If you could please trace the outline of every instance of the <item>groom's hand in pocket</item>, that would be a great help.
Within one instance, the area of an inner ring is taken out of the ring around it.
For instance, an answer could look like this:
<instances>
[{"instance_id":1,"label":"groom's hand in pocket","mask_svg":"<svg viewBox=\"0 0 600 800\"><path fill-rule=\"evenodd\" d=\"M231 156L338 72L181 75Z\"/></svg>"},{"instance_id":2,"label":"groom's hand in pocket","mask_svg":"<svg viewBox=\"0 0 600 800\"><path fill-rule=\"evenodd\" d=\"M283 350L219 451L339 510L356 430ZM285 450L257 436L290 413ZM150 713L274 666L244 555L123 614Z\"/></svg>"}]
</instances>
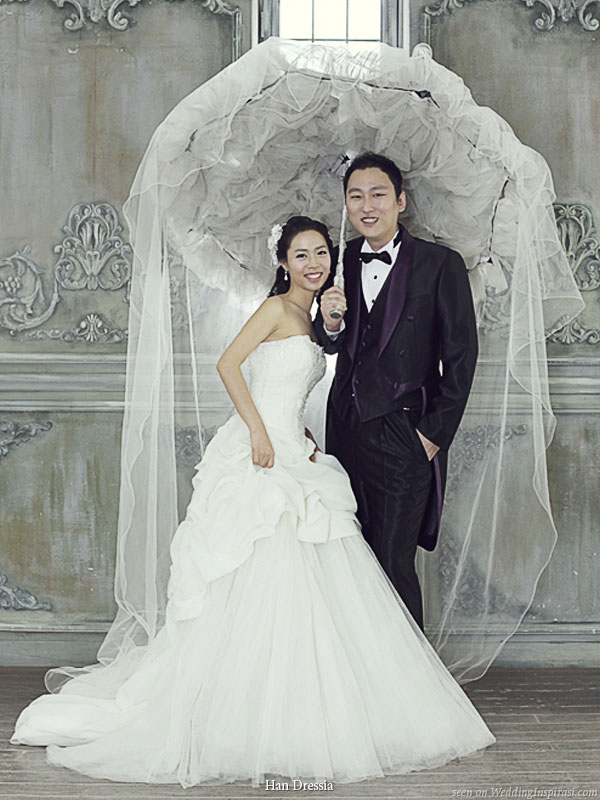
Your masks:
<instances>
[{"instance_id":1,"label":"groom's hand in pocket","mask_svg":"<svg viewBox=\"0 0 600 800\"><path fill-rule=\"evenodd\" d=\"M312 441L315 447L313 452L309 458L313 463L316 463L316 453L321 452L312 434L309 429L305 427L305 435L308 439Z\"/></svg>"},{"instance_id":2,"label":"groom's hand in pocket","mask_svg":"<svg viewBox=\"0 0 600 800\"><path fill-rule=\"evenodd\" d=\"M425 437L417 428L416 431L426 452L427 456L430 461L433 459L438 452L440 448L432 442Z\"/></svg>"}]
</instances>

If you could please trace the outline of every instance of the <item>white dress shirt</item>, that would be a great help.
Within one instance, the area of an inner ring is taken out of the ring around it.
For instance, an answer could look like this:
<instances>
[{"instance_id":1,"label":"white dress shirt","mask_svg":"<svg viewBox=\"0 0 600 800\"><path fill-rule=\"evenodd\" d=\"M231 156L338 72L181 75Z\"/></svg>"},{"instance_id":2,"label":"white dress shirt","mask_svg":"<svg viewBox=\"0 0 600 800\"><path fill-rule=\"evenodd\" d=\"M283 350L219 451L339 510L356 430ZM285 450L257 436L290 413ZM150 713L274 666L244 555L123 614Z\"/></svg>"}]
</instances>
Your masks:
<instances>
[{"instance_id":1,"label":"white dress shirt","mask_svg":"<svg viewBox=\"0 0 600 800\"><path fill-rule=\"evenodd\" d=\"M400 247L401 241L394 247L394 239L390 240L385 246L376 251L374 251L365 238L360 252L367 253L382 253L387 252L391 258L391 263L387 264L376 259L373 260L369 263L362 263L361 279L363 295L367 309L370 311L383 285L396 261Z\"/></svg>"},{"instance_id":2,"label":"white dress shirt","mask_svg":"<svg viewBox=\"0 0 600 800\"><path fill-rule=\"evenodd\" d=\"M371 253L376 252L380 253L387 252L391 258L391 264L387 264L379 260L375 259L368 263L362 263L361 275L362 291L366 306L369 313L397 258L401 244L401 241L394 245L395 233L393 238L383 247L375 252L365 238L360 252ZM324 324L324 330L331 339L335 339L346 327L343 318L338 331L329 331Z\"/></svg>"}]
</instances>

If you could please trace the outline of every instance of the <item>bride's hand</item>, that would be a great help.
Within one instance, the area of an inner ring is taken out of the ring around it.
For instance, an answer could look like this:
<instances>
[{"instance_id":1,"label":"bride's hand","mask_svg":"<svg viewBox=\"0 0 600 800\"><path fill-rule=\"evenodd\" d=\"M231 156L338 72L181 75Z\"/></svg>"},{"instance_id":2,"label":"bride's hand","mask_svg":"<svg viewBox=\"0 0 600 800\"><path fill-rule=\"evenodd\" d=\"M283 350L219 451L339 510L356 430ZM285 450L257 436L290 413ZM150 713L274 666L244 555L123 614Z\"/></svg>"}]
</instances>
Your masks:
<instances>
[{"instance_id":1,"label":"bride's hand","mask_svg":"<svg viewBox=\"0 0 600 800\"><path fill-rule=\"evenodd\" d=\"M274 467L274 451L267 433L265 429L256 431L250 433L250 437L252 450L253 464L268 468Z\"/></svg>"}]
</instances>

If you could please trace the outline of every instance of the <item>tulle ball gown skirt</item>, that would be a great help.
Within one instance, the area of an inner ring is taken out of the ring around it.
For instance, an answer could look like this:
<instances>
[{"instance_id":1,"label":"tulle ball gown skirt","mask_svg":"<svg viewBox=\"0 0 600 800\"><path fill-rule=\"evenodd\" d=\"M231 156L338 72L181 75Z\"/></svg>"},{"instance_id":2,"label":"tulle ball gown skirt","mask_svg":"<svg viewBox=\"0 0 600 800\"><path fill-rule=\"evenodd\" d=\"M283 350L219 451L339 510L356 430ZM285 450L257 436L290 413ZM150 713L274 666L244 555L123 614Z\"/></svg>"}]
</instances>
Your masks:
<instances>
[{"instance_id":1,"label":"tulle ball gown skirt","mask_svg":"<svg viewBox=\"0 0 600 800\"><path fill-rule=\"evenodd\" d=\"M291 513L281 520L278 535L257 540L252 555L235 570L209 584L201 615L164 627L127 679L116 670L96 687L94 673L67 683L60 694L39 697L21 714L13 743L46 744L49 761L95 777L124 781L177 782L183 785L251 779L256 786L268 775L346 782L434 767L488 745L495 740L478 714L408 615L360 534L315 544L297 540Z\"/></svg>"},{"instance_id":2,"label":"tulle ball gown skirt","mask_svg":"<svg viewBox=\"0 0 600 800\"><path fill-rule=\"evenodd\" d=\"M346 474L332 457L319 454L315 464L308 459L313 443L272 426L269 432L275 448L275 466L269 471L252 465L246 425L235 415L216 433L199 467L187 515L174 536L167 622L150 644L67 682L58 694L40 696L24 709L17 722L12 744L46 745L48 761L97 778L151 783L212 784L241 780L259 784L270 778L349 782L432 768L487 747L496 740L412 619L361 534L354 515L355 503Z\"/></svg>"}]
</instances>

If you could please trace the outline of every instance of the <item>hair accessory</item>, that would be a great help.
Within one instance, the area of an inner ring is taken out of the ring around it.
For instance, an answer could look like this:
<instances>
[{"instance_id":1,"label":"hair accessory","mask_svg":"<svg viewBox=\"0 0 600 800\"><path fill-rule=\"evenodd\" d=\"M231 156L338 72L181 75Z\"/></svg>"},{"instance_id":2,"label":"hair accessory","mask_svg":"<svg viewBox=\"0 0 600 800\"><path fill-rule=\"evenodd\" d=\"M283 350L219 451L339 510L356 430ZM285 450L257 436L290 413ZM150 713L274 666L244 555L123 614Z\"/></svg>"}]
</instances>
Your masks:
<instances>
[{"instance_id":1,"label":"hair accessory","mask_svg":"<svg viewBox=\"0 0 600 800\"><path fill-rule=\"evenodd\" d=\"M270 235L267 244L273 266L277 267L279 262L277 255L277 247L283 231L283 226L280 224L275 224L271 229Z\"/></svg>"}]
</instances>

